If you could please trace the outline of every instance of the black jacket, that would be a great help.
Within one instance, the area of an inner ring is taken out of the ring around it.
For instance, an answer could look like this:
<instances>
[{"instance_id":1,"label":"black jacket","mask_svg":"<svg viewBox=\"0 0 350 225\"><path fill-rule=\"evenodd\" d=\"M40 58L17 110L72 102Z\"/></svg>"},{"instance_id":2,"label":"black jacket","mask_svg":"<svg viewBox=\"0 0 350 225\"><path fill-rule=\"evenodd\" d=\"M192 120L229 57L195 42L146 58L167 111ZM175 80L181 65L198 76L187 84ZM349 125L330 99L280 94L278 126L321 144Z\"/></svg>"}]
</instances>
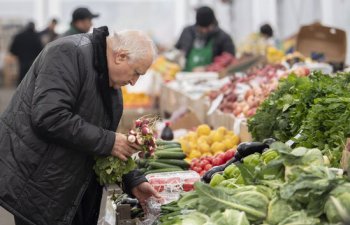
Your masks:
<instances>
[{"instance_id":1,"label":"black jacket","mask_svg":"<svg viewBox=\"0 0 350 225\"><path fill-rule=\"evenodd\" d=\"M232 40L230 36L220 28L216 27L215 31L210 33L210 34L207 39L207 42L211 39L213 38L213 58L220 55L224 52L227 52L232 54L235 55L235 47ZM185 51L187 57L192 48L194 40L195 40L196 32L196 25L185 27L178 41L175 46L178 49Z\"/></svg>"},{"instance_id":2,"label":"black jacket","mask_svg":"<svg viewBox=\"0 0 350 225\"><path fill-rule=\"evenodd\" d=\"M0 118L0 204L16 216L20 217L32 225L70 225L73 218L84 194L92 179L96 179L93 169L95 155L106 156L110 154L115 138L115 132L122 113L122 95L120 90L112 91L109 87L106 53L106 38L109 29L105 28L94 29L93 34L81 34L59 39L48 44L35 61L13 97L10 104ZM146 180L141 176L136 177L137 172L132 172L125 180L129 190L134 186ZM112 106L112 102L118 102Z\"/></svg>"}]
</instances>

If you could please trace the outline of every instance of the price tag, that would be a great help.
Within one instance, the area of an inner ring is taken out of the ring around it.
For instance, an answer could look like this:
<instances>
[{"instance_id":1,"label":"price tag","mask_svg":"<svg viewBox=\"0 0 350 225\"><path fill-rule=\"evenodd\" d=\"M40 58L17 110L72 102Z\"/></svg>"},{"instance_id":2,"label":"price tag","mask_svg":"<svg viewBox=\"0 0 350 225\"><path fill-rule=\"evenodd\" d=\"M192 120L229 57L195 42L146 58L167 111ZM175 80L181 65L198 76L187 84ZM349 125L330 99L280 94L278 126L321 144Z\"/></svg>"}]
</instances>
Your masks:
<instances>
[{"instance_id":1,"label":"price tag","mask_svg":"<svg viewBox=\"0 0 350 225\"><path fill-rule=\"evenodd\" d=\"M222 101L224 96L223 94L220 94L212 103L207 113L207 115L210 115L218 108Z\"/></svg>"}]
</instances>

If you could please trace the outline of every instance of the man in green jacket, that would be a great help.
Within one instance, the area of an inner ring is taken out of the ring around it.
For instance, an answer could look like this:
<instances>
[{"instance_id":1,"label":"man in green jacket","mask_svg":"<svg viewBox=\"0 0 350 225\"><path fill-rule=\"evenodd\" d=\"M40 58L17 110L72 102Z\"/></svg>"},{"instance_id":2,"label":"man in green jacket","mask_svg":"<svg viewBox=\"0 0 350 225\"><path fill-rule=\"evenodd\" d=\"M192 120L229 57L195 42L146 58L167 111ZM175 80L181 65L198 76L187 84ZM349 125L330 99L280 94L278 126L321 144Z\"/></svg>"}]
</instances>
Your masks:
<instances>
[{"instance_id":1,"label":"man in green jacket","mask_svg":"<svg viewBox=\"0 0 350 225\"><path fill-rule=\"evenodd\" d=\"M99 17L99 14L95 14L91 13L89 9L81 7L82 8L79 8L75 9L72 15L72 21L70 27L62 36L67 36L81 33L85 33L89 32L89 31L92 26L92 19L95 18Z\"/></svg>"}]
</instances>

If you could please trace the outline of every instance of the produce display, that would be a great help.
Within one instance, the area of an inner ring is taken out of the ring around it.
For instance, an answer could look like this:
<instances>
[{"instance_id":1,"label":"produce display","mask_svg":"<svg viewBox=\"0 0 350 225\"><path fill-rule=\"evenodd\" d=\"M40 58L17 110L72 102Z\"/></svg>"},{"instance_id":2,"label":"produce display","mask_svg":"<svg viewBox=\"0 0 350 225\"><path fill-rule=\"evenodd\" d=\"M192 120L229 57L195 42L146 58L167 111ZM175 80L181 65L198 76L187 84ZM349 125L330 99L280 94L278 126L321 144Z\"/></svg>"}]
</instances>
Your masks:
<instances>
[{"instance_id":1,"label":"produce display","mask_svg":"<svg viewBox=\"0 0 350 225\"><path fill-rule=\"evenodd\" d=\"M226 69L229 65L233 64L238 61L237 60L232 54L225 52L222 55L218 56L215 57L212 64L208 65L205 70L211 72L221 72Z\"/></svg>"},{"instance_id":2,"label":"produce display","mask_svg":"<svg viewBox=\"0 0 350 225\"><path fill-rule=\"evenodd\" d=\"M128 92L127 88L123 87L122 86L123 100L123 104L125 108L147 107L151 107L152 105L152 97L144 93L136 93Z\"/></svg>"},{"instance_id":3,"label":"produce display","mask_svg":"<svg viewBox=\"0 0 350 225\"><path fill-rule=\"evenodd\" d=\"M266 99L253 117L248 122L249 129L252 135L255 140L261 140L272 137L284 142L293 139L297 146L302 146L310 148L316 147L323 151L331 161L332 166L338 167L340 162L341 152L344 146L345 140L350 134L349 120L350 118L350 73L340 73L329 75L317 72L307 77L298 77L292 74L286 79L282 81L277 90Z\"/></svg>"},{"instance_id":4,"label":"produce display","mask_svg":"<svg viewBox=\"0 0 350 225\"><path fill-rule=\"evenodd\" d=\"M209 97L212 101L222 93L224 97L219 107L220 110L225 113L232 113L234 116L248 118L255 114L256 111L259 106L277 87L280 79L288 76L289 72L287 72L285 67L279 64L269 64L261 68L255 68L245 75L241 77L233 77L230 82L226 84L218 91L213 91L209 93ZM304 67L296 68L296 69L292 72L301 77L306 76L311 72Z\"/></svg>"},{"instance_id":5,"label":"produce display","mask_svg":"<svg viewBox=\"0 0 350 225\"><path fill-rule=\"evenodd\" d=\"M181 67L177 64L168 60L163 56L159 56L154 62L151 67L151 69L159 73L162 77L164 81L170 81L175 79L176 74L180 71L181 71Z\"/></svg>"},{"instance_id":6,"label":"produce display","mask_svg":"<svg viewBox=\"0 0 350 225\"><path fill-rule=\"evenodd\" d=\"M219 109L225 113L231 113L238 117L249 117L255 114L257 108L271 92L278 86L278 80L286 74L282 72L286 69L281 65L277 64L275 65L268 65L264 67L259 69L257 68L253 70L245 76L241 77L233 77L231 81L225 85L218 91L214 91L209 94L209 98L213 100L219 95L223 93L224 97L219 107Z\"/></svg>"},{"instance_id":7,"label":"produce display","mask_svg":"<svg viewBox=\"0 0 350 225\"><path fill-rule=\"evenodd\" d=\"M136 164L134 158L130 157L125 161L123 161L117 157L111 156L106 157L96 157L96 162L94 166L94 170L96 174L101 185L115 184L121 181L123 175L127 173L136 168ZM135 121L135 128L130 130L127 136L127 140L132 143L135 143L141 146L141 150L138 157L144 157L145 153L153 155L156 148L156 141L153 135L153 131L156 120L156 118L148 117L144 117Z\"/></svg>"},{"instance_id":8,"label":"produce display","mask_svg":"<svg viewBox=\"0 0 350 225\"><path fill-rule=\"evenodd\" d=\"M350 196L349 190L350 186L349 178L343 175L341 170L329 168L324 160L322 153L318 148L311 149L300 147L293 149L279 141L271 144L269 149L261 154L256 153L243 159L243 162L227 167L222 176L218 174L213 177L211 185L199 182L195 183L195 190L184 194L180 199L162 207L162 212L157 224L167 225L174 224L218 224L222 225L236 224L240 225L259 224L279 225L296 224L310 225L327 224L341 224L349 221L350 207L346 199Z\"/></svg>"},{"instance_id":9,"label":"produce display","mask_svg":"<svg viewBox=\"0 0 350 225\"><path fill-rule=\"evenodd\" d=\"M182 171L188 169L189 165L184 159L186 156L183 151L179 142L172 141L168 141L156 140L157 147L154 154L149 156L150 157L141 158L137 160L138 167L147 175L148 174L164 172Z\"/></svg>"},{"instance_id":10,"label":"produce display","mask_svg":"<svg viewBox=\"0 0 350 225\"><path fill-rule=\"evenodd\" d=\"M236 152L236 149L232 149L228 150L224 153L220 153L214 156L203 156L198 159L199 158L193 158L190 164L190 168L198 173L202 176L203 176L205 172L206 172L215 166L218 166L224 164L234 156Z\"/></svg>"},{"instance_id":11,"label":"produce display","mask_svg":"<svg viewBox=\"0 0 350 225\"><path fill-rule=\"evenodd\" d=\"M187 135L180 138L179 141L184 152L187 156L185 160L190 161L196 158L200 158L202 156L213 156L222 153L226 152L227 150L235 148L239 143L239 137L232 132L228 130L224 127L221 127L215 130L211 130L209 126L205 124L201 124L203 125L198 126L195 132L191 131Z\"/></svg>"}]
</instances>

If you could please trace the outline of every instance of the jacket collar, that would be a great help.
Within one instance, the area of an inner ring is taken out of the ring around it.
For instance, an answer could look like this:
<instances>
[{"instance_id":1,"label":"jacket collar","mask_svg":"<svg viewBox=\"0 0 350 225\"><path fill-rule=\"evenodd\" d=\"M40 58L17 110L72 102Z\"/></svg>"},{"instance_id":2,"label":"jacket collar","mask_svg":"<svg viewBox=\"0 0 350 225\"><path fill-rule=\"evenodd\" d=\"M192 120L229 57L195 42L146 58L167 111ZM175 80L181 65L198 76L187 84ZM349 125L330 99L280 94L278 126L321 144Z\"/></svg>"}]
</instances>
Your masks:
<instances>
[{"instance_id":1,"label":"jacket collar","mask_svg":"<svg viewBox=\"0 0 350 225\"><path fill-rule=\"evenodd\" d=\"M106 50L107 47L106 38L109 34L108 28L105 26L97 28L93 29L92 37L91 41L93 46L93 57L94 67L98 74L97 79L97 83L100 93L101 93L104 106L111 120L113 118L113 114L111 102L111 97L110 93L109 80L108 68Z\"/></svg>"}]
</instances>

